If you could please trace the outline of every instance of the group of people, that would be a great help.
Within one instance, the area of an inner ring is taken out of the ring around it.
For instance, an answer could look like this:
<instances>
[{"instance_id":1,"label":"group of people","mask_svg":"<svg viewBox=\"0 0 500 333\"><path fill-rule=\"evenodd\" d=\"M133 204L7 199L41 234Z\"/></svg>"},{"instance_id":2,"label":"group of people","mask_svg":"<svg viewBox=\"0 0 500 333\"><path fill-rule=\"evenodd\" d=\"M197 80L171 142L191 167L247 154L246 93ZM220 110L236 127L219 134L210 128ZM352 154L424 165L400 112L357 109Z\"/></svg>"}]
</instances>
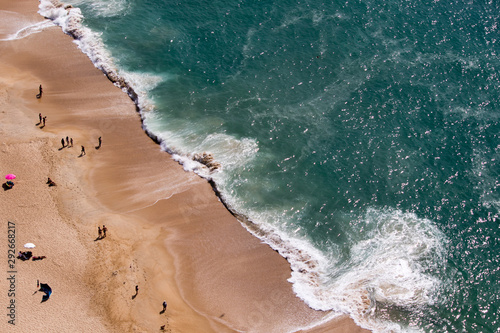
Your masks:
<instances>
[{"instance_id":1,"label":"group of people","mask_svg":"<svg viewBox=\"0 0 500 333\"><path fill-rule=\"evenodd\" d=\"M98 239L101 239L106 237L106 235L107 229L105 225L103 225L102 228L102 230L100 226L98 226Z\"/></svg>"},{"instance_id":2,"label":"group of people","mask_svg":"<svg viewBox=\"0 0 500 333\"><path fill-rule=\"evenodd\" d=\"M61 140L62 148L60 149L67 147L73 147L73 138L69 138L67 135L66 138L62 138ZM36 125L40 125L40 129L41 128L45 127L46 123L46 120L47 116L43 116L40 112L39 115L39 123ZM43 92L42 85L40 85L39 88L39 94L35 96L39 99L42 97ZM98 137L98 146L95 147L95 149L100 149L102 144L102 137ZM86 155L85 149L83 145L81 147L81 153L79 157Z\"/></svg>"},{"instance_id":3,"label":"group of people","mask_svg":"<svg viewBox=\"0 0 500 333\"><path fill-rule=\"evenodd\" d=\"M18 257L17 258L24 261L32 259L34 261L38 260L42 260L46 258L46 256L33 256L32 251L19 251Z\"/></svg>"},{"instance_id":4,"label":"group of people","mask_svg":"<svg viewBox=\"0 0 500 333\"><path fill-rule=\"evenodd\" d=\"M38 125L36 126L40 125L40 129L41 128L45 127L46 121L47 116L42 116L41 112L40 114L39 112L39 123L35 125Z\"/></svg>"},{"instance_id":5,"label":"group of people","mask_svg":"<svg viewBox=\"0 0 500 333\"><path fill-rule=\"evenodd\" d=\"M52 180L50 179L52 178L48 178L47 183L49 187L56 186L56 183Z\"/></svg>"},{"instance_id":6,"label":"group of people","mask_svg":"<svg viewBox=\"0 0 500 333\"><path fill-rule=\"evenodd\" d=\"M72 147L73 147L73 138L69 138L67 135L66 138L62 138L61 140L62 148L69 147L67 148Z\"/></svg>"}]
</instances>

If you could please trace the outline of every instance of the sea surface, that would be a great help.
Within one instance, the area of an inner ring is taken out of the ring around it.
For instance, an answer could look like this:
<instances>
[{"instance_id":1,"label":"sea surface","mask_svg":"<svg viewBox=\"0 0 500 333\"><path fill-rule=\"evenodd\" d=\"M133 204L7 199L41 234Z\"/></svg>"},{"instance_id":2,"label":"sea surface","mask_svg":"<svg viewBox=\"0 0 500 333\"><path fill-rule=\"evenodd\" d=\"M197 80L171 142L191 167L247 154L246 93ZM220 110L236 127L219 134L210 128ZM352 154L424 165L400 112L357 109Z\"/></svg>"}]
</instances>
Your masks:
<instances>
[{"instance_id":1,"label":"sea surface","mask_svg":"<svg viewBox=\"0 0 500 333\"><path fill-rule=\"evenodd\" d=\"M101 70L119 76L136 92L145 129L186 168L214 181L228 207L250 220L245 225L289 260L293 271L290 281L297 295L313 308L349 314L360 326L379 332L500 332L500 228L500 43L499 39L500 9L498 1L362 0L347 1L277 0L66 0L74 7L67 10L42 0L40 12L77 38L77 44ZM192 160L195 154L209 153L220 166L214 171Z\"/></svg>"}]
</instances>

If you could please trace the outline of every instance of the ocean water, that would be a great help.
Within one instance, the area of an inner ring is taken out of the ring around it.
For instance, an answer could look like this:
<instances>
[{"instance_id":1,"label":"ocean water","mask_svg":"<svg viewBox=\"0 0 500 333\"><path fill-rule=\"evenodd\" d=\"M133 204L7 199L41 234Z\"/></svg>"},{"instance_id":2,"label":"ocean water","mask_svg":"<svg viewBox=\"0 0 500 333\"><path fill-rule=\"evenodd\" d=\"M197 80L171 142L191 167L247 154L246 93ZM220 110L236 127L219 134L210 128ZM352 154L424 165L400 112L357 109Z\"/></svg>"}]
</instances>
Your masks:
<instances>
[{"instance_id":1,"label":"ocean water","mask_svg":"<svg viewBox=\"0 0 500 333\"><path fill-rule=\"evenodd\" d=\"M250 220L244 225L288 259L293 271L290 281L297 295L313 308L349 314L359 325L377 332L500 332L500 241L500 150L499 5L494 1L357 0L353 1L223 0L200 1L120 0L67 0L74 7L67 10L42 0L40 13L76 37L78 46L108 75L122 78L140 107L145 129L187 169L213 180L230 209ZM210 153L221 168L212 170L193 160L194 154Z\"/></svg>"}]
</instances>

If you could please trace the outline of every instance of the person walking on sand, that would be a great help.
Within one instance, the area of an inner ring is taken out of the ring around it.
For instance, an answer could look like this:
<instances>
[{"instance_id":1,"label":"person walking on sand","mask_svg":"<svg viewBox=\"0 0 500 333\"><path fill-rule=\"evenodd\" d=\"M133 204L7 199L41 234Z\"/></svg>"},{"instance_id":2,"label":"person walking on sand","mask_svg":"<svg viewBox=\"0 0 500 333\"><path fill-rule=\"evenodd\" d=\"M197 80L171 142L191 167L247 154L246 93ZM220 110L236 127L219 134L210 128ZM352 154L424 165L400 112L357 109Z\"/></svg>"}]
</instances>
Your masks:
<instances>
[{"instance_id":1,"label":"person walking on sand","mask_svg":"<svg viewBox=\"0 0 500 333\"><path fill-rule=\"evenodd\" d=\"M98 228L98 238L101 239L102 235L102 231L99 225Z\"/></svg>"},{"instance_id":2,"label":"person walking on sand","mask_svg":"<svg viewBox=\"0 0 500 333\"><path fill-rule=\"evenodd\" d=\"M69 146L69 138L70 137L66 136L66 146L70 147Z\"/></svg>"},{"instance_id":3,"label":"person walking on sand","mask_svg":"<svg viewBox=\"0 0 500 333\"><path fill-rule=\"evenodd\" d=\"M45 127L46 121L47 116L45 116L42 118L43 122L43 127Z\"/></svg>"},{"instance_id":4,"label":"person walking on sand","mask_svg":"<svg viewBox=\"0 0 500 333\"><path fill-rule=\"evenodd\" d=\"M41 124L42 122L42 115L43 114L39 113L39 123L37 125Z\"/></svg>"},{"instance_id":5,"label":"person walking on sand","mask_svg":"<svg viewBox=\"0 0 500 333\"><path fill-rule=\"evenodd\" d=\"M83 156L86 155L84 146L82 144L81 149L81 155L79 156Z\"/></svg>"},{"instance_id":6,"label":"person walking on sand","mask_svg":"<svg viewBox=\"0 0 500 333\"><path fill-rule=\"evenodd\" d=\"M167 303L165 300L162 304L163 308L163 312L165 312L167 307Z\"/></svg>"},{"instance_id":7,"label":"person walking on sand","mask_svg":"<svg viewBox=\"0 0 500 333\"><path fill-rule=\"evenodd\" d=\"M38 99L42 97L43 89L42 90L42 85L40 85L39 88L39 94L35 96L37 97L35 98L39 98Z\"/></svg>"},{"instance_id":8,"label":"person walking on sand","mask_svg":"<svg viewBox=\"0 0 500 333\"><path fill-rule=\"evenodd\" d=\"M104 224L102 230L103 234L103 238L107 237L106 236L107 229L105 225Z\"/></svg>"},{"instance_id":9,"label":"person walking on sand","mask_svg":"<svg viewBox=\"0 0 500 333\"><path fill-rule=\"evenodd\" d=\"M73 140L74 139L70 138L70 146L73 147Z\"/></svg>"},{"instance_id":10,"label":"person walking on sand","mask_svg":"<svg viewBox=\"0 0 500 333\"><path fill-rule=\"evenodd\" d=\"M61 139L62 147L63 149L65 146L65 142L64 138Z\"/></svg>"},{"instance_id":11,"label":"person walking on sand","mask_svg":"<svg viewBox=\"0 0 500 333\"><path fill-rule=\"evenodd\" d=\"M100 136L98 139L98 146L95 147L95 149L100 149L102 144L102 139Z\"/></svg>"},{"instance_id":12,"label":"person walking on sand","mask_svg":"<svg viewBox=\"0 0 500 333\"><path fill-rule=\"evenodd\" d=\"M56 186L56 183L49 178L48 179L47 183L49 187Z\"/></svg>"}]
</instances>

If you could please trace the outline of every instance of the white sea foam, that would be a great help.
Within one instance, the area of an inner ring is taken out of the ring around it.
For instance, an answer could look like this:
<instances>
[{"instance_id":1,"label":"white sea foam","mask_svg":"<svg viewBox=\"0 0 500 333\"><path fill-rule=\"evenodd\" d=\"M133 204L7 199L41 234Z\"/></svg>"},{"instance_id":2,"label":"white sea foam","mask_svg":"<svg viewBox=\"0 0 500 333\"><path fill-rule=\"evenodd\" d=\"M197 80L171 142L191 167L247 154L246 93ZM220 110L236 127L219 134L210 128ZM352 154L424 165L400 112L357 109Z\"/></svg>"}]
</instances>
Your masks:
<instances>
[{"instance_id":1,"label":"white sea foam","mask_svg":"<svg viewBox=\"0 0 500 333\"><path fill-rule=\"evenodd\" d=\"M441 282L428 272L439 270L445 254L444 243L444 236L431 221L419 218L415 215L394 210L384 211L369 209L361 223L368 231L351 248L351 257L346 270L342 267L336 267L335 259L315 273L320 277L319 281L312 275L294 271L291 280L294 284L294 289L298 296L302 298L313 308L324 310L331 309L349 313L361 326L370 328L376 332L386 332L390 330L397 332L410 330L388 322L380 322L373 316L378 305L405 307L412 309L435 303L435 293ZM324 273L337 277L330 280Z\"/></svg>"},{"instance_id":2,"label":"white sea foam","mask_svg":"<svg viewBox=\"0 0 500 333\"><path fill-rule=\"evenodd\" d=\"M213 156L214 160L226 169L241 167L250 162L254 157L258 150L258 145L254 139L248 138L237 139L229 135L222 133L214 133L210 134L204 138L199 138L190 142L186 142L186 138L196 136L194 133L188 133L190 129L180 130L175 132L167 131L159 131L155 129L155 114L151 114L146 116L145 124L156 133L161 132L157 135L161 142L162 149L172 154L174 159L182 165L186 171L192 171L205 178L223 181L225 176L217 172L215 174L205 166L193 160L195 152L198 154L207 153Z\"/></svg>"},{"instance_id":3,"label":"white sea foam","mask_svg":"<svg viewBox=\"0 0 500 333\"><path fill-rule=\"evenodd\" d=\"M65 5L56 0L40 0L39 13L43 16L50 19L56 24L61 27L64 32L74 37L76 43L83 53L87 55L97 68L101 69L105 74L118 76L117 69L110 54L106 49L99 35L81 24L83 17L80 9Z\"/></svg>"},{"instance_id":4,"label":"white sea foam","mask_svg":"<svg viewBox=\"0 0 500 333\"><path fill-rule=\"evenodd\" d=\"M155 107L154 102L150 100L148 96L148 92L155 88L161 83L167 80L165 77L158 75L150 73L145 73L143 72L139 73L120 70L120 76L123 77L129 86L133 87L134 90L138 97L138 105L142 112L150 113L148 111L153 111Z\"/></svg>"},{"instance_id":5,"label":"white sea foam","mask_svg":"<svg viewBox=\"0 0 500 333\"><path fill-rule=\"evenodd\" d=\"M92 0L90 4L91 4L91 8L94 16L99 17L112 17L126 14L130 9L130 3L125 0ZM72 0L67 2L70 3L74 6L79 6L84 3L88 3L88 0Z\"/></svg>"},{"instance_id":6,"label":"white sea foam","mask_svg":"<svg viewBox=\"0 0 500 333\"><path fill-rule=\"evenodd\" d=\"M56 26L53 22L49 20L45 20L40 22L33 22L18 14L13 12L4 11L0 11L0 16L1 20L0 27L0 36L5 36L5 38L0 38L0 41L4 41L21 39L42 31L47 28Z\"/></svg>"}]
</instances>

